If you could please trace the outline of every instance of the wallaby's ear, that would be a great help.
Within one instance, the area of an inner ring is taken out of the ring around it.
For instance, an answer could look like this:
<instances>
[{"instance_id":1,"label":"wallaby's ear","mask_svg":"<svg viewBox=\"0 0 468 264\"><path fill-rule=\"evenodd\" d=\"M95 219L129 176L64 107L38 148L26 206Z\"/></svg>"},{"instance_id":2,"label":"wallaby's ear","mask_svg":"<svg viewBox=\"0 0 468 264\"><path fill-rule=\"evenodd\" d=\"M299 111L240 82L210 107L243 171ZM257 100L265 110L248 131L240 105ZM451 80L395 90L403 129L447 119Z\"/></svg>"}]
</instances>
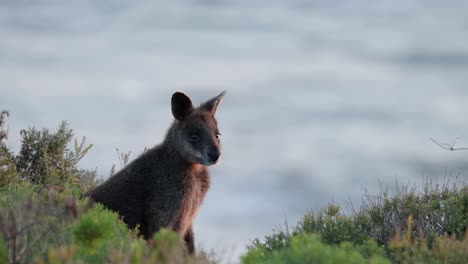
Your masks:
<instances>
[{"instance_id":1,"label":"wallaby's ear","mask_svg":"<svg viewBox=\"0 0 468 264\"><path fill-rule=\"evenodd\" d=\"M207 101L200 106L200 108L204 110L209 112L214 115L221 100L226 93L226 91L223 91L222 93L215 97Z\"/></svg>"},{"instance_id":2,"label":"wallaby's ear","mask_svg":"<svg viewBox=\"0 0 468 264\"><path fill-rule=\"evenodd\" d=\"M193 110L193 107L191 99L186 95L180 92L176 92L172 95L171 102L172 113L176 120L181 121L185 119Z\"/></svg>"}]
</instances>

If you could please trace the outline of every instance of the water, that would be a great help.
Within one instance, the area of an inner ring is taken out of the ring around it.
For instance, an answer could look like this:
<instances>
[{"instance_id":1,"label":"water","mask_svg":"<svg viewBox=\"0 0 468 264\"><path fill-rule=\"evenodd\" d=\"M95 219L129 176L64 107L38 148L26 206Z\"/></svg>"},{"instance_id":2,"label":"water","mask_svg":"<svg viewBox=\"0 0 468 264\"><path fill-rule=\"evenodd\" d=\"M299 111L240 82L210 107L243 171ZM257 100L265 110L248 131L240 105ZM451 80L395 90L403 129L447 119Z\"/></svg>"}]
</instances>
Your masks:
<instances>
[{"instance_id":1,"label":"water","mask_svg":"<svg viewBox=\"0 0 468 264\"><path fill-rule=\"evenodd\" d=\"M199 248L214 249L227 263L243 252L249 239L263 236L286 220L292 225L309 209L318 209L332 201L342 204L349 200L359 207L362 185L377 193L380 184L421 183L426 176L439 178L467 174L467 152L446 152L430 141L431 137L443 142L451 142L458 137L457 146L468 146L467 138L468 64L468 5L466 1L395 1L385 4L372 1L178 1L113 1L82 1L75 3L64 1L3 1L0 6L0 106L11 111L9 143L13 150L19 149L19 130L30 126L55 128L61 120L68 120L78 137L84 136L96 146L80 164L85 168L96 168L103 177L108 176L111 165L118 162L115 150L132 151L133 157L161 141L172 119L169 102L173 91L185 91L197 104L227 88L228 92L217 113L224 149L221 163L212 168L212 187L196 219L195 232Z\"/></svg>"}]
</instances>

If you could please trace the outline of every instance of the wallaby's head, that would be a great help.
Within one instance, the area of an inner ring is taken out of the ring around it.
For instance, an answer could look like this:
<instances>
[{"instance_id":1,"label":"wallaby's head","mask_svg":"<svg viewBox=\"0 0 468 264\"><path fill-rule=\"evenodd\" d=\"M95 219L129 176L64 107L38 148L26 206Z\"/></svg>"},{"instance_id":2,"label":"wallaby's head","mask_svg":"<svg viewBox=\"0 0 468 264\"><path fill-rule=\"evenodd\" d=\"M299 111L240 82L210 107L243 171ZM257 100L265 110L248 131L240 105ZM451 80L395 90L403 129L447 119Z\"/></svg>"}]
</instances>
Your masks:
<instances>
[{"instance_id":1,"label":"wallaby's head","mask_svg":"<svg viewBox=\"0 0 468 264\"><path fill-rule=\"evenodd\" d=\"M174 93L171 100L172 113L175 119L175 121L168 133L166 140L169 141L168 144L172 144L183 159L191 163L196 163L206 165L214 165L218 160L221 153L219 135L220 135L215 117L216 110L222 98L226 94L226 90L219 95L203 103L198 107L193 107L191 99L183 93L179 92Z\"/></svg>"}]
</instances>

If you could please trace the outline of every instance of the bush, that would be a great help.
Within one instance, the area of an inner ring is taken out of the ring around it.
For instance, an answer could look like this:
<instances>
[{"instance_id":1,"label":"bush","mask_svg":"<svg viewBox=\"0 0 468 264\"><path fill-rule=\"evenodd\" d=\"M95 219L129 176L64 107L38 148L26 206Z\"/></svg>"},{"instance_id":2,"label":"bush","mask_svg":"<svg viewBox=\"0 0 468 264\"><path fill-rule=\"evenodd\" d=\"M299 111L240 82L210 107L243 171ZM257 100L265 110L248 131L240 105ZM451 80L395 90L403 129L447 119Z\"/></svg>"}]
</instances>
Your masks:
<instances>
[{"instance_id":1,"label":"bush","mask_svg":"<svg viewBox=\"0 0 468 264\"><path fill-rule=\"evenodd\" d=\"M86 200L81 200L74 196L75 190L64 189L60 190L36 186L30 183L0 188L0 259L7 258L10 263L153 263L209 263L209 259L203 255L191 256L187 255L184 246L177 233L166 230L159 231L149 243L138 236L136 230L128 230L127 226L121 221L116 213L105 209L100 204L92 205Z\"/></svg>"},{"instance_id":2,"label":"bush","mask_svg":"<svg viewBox=\"0 0 468 264\"><path fill-rule=\"evenodd\" d=\"M426 239L415 239L412 235L408 227L405 236L401 236L400 232L397 232L396 236L390 241L389 247L390 255L394 262L403 263L465 263L468 258L468 231L466 234L465 238L459 241L454 234L452 236L446 235L436 236L432 246L428 244ZM408 225L411 225L412 220L410 216L408 221Z\"/></svg>"},{"instance_id":3,"label":"bush","mask_svg":"<svg viewBox=\"0 0 468 264\"><path fill-rule=\"evenodd\" d=\"M65 243L71 239L70 232L66 232L66 226L75 218L78 213L77 201L73 197L66 193L58 193L57 191L49 189L43 189L28 183L23 183L20 185L11 185L0 189L0 230L4 240L9 248L9 256L10 262L21 263L31 263L34 256L46 254L48 246Z\"/></svg>"},{"instance_id":4,"label":"bush","mask_svg":"<svg viewBox=\"0 0 468 264\"><path fill-rule=\"evenodd\" d=\"M35 127L20 131L21 139L21 147L18 155L15 156L6 146L7 132L5 129L5 119L9 116L8 112L4 111L0 113L0 187L23 181L60 188L64 185L74 185L80 188L87 189L91 188L96 172L83 170L78 168L77 164L86 154L93 145L86 145L86 139L84 136L80 143L75 139L74 141L73 150L67 148L73 137L73 132L65 121L60 124L56 132L52 133L47 129L40 131L34 128Z\"/></svg>"},{"instance_id":5,"label":"bush","mask_svg":"<svg viewBox=\"0 0 468 264\"><path fill-rule=\"evenodd\" d=\"M317 213L310 212L304 216L299 225L295 228L295 233L319 233L322 241L328 244L339 244L343 242L348 241L359 244L362 244L370 238L371 225L370 220L361 212L351 216L347 216L340 213L340 207L336 205L329 205L327 208L322 210Z\"/></svg>"},{"instance_id":6,"label":"bush","mask_svg":"<svg viewBox=\"0 0 468 264\"><path fill-rule=\"evenodd\" d=\"M247 264L262 263L296 263L300 264L307 263L327 263L331 264L336 263L383 263L391 263L381 255L383 251L373 241L366 243L360 248L361 252L348 244L344 244L340 246L332 246L321 242L319 236L303 234L291 238L287 246L277 250L272 251L260 248L250 250L242 259L243 263Z\"/></svg>"},{"instance_id":7,"label":"bush","mask_svg":"<svg viewBox=\"0 0 468 264\"><path fill-rule=\"evenodd\" d=\"M292 240L305 234L315 234L320 241L326 245L336 246L341 245L342 248L352 248L361 253L364 258L372 257L367 251L371 239L380 250L385 252L385 256L393 261L402 262L414 260L423 261L427 258L441 256L450 256L454 263L466 256L466 241L465 237L468 224L468 186L462 181L458 179L452 185L446 184L441 186L428 183L422 192L417 193L415 188L409 188L405 186L396 187L394 196L390 197L387 191L383 191L377 196L365 194L362 207L350 215L340 214L340 207L332 204L316 213L312 212L307 213L295 227L293 227L292 232L277 230L271 235L266 236L263 242L256 238L248 245L249 255L253 252L276 252L291 247ZM412 239L401 240L398 236L400 232L408 233ZM450 251L440 245L442 241L453 246ZM409 255L413 258L405 258ZM377 248L370 251L375 252Z\"/></svg>"},{"instance_id":8,"label":"bush","mask_svg":"<svg viewBox=\"0 0 468 264\"><path fill-rule=\"evenodd\" d=\"M79 186L81 176L85 171L77 168L77 164L86 154L93 145L85 145L86 140L84 137L80 144L75 138L73 151L67 148L73 137L73 132L64 120L59 126L56 132L52 133L45 129L41 131L35 129L34 127L27 130L21 130L20 134L22 139L20 152L15 159L16 168L21 178L29 181L35 184L39 184L61 186L65 183Z\"/></svg>"},{"instance_id":9,"label":"bush","mask_svg":"<svg viewBox=\"0 0 468 264\"><path fill-rule=\"evenodd\" d=\"M17 182L17 176L15 164L13 155L8 148L5 142L7 138L7 132L5 128L5 123L6 119L10 114L6 111L2 111L0 114L0 187Z\"/></svg>"},{"instance_id":10,"label":"bush","mask_svg":"<svg viewBox=\"0 0 468 264\"><path fill-rule=\"evenodd\" d=\"M2 236L0 236L0 263L7 263L8 261L8 250L6 246Z\"/></svg>"},{"instance_id":11,"label":"bush","mask_svg":"<svg viewBox=\"0 0 468 264\"><path fill-rule=\"evenodd\" d=\"M127 226L121 221L116 213L106 210L99 203L90 210L80 215L77 220L72 224L73 239L72 243L78 246L76 253L78 258L83 260L87 263L103 263L107 258L111 250L117 250L121 251L130 246L130 241L132 237L128 230Z\"/></svg>"},{"instance_id":12,"label":"bush","mask_svg":"<svg viewBox=\"0 0 468 264\"><path fill-rule=\"evenodd\" d=\"M379 244L387 244L395 234L396 230L403 230L408 227L407 222L408 217L412 216L412 224L410 227L413 237L421 236L429 239L427 242L432 243L431 239L438 235L448 234L450 235L454 234L458 239L463 239L468 225L468 186L461 179L457 179L451 184L437 185L427 182L422 192L417 193L415 188L410 188L407 186L396 187L395 195L391 198L385 190L378 196L373 196L367 195L364 201L363 209L361 210L370 221L371 225L370 234Z\"/></svg>"}]
</instances>

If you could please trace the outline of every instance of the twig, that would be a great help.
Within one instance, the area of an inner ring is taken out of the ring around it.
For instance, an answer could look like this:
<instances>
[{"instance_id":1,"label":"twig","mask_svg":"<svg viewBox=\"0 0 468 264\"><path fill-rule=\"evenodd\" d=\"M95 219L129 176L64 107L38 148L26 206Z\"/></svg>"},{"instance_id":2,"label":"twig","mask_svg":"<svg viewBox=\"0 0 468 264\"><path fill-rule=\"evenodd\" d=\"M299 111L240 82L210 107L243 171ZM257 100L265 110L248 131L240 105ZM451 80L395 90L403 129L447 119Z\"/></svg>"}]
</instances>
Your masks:
<instances>
[{"instance_id":1,"label":"twig","mask_svg":"<svg viewBox=\"0 0 468 264\"><path fill-rule=\"evenodd\" d=\"M468 147L456 148L454 147L458 138L454 140L455 141L451 144L444 143L440 143L435 140L432 138L430 138L431 141L440 147L448 151L466 150L468 150Z\"/></svg>"},{"instance_id":2,"label":"twig","mask_svg":"<svg viewBox=\"0 0 468 264\"><path fill-rule=\"evenodd\" d=\"M131 154L131 151L127 152L128 153L120 152L118 148L116 149L119 160L121 167L122 168L123 168L128 164L129 158Z\"/></svg>"}]
</instances>

